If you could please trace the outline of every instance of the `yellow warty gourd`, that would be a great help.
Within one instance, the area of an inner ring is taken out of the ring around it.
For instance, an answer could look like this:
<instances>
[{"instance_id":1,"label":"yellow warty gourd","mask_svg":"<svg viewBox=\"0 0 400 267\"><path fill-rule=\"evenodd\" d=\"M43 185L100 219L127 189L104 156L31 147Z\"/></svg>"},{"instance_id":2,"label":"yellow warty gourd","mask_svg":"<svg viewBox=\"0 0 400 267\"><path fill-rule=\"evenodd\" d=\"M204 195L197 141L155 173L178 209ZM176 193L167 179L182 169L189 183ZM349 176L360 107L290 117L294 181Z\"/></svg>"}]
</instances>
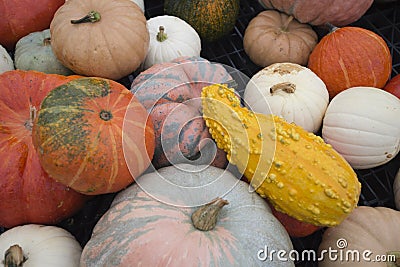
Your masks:
<instances>
[{"instance_id":1,"label":"yellow warty gourd","mask_svg":"<svg viewBox=\"0 0 400 267\"><path fill-rule=\"evenodd\" d=\"M322 138L305 130L297 125L291 124L276 116L255 113L248 109L241 106L240 99L234 90L223 85L216 84L204 87L202 91L202 98L203 116L211 134L217 145L227 153L228 160L238 168L251 183L252 187L263 197L268 198L275 208L301 221L321 226L336 226L357 206L361 189L356 173L340 154L335 151L330 145L325 143Z\"/></svg>"}]
</instances>

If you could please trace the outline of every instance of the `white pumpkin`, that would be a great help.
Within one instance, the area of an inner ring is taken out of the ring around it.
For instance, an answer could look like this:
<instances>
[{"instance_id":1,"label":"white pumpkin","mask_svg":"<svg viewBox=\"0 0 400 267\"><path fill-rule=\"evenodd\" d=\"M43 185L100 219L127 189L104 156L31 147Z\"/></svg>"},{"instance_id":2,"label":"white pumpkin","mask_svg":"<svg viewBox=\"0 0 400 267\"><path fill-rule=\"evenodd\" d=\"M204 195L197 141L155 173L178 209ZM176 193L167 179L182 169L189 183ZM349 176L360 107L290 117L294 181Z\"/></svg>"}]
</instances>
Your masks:
<instances>
[{"instance_id":1,"label":"white pumpkin","mask_svg":"<svg viewBox=\"0 0 400 267\"><path fill-rule=\"evenodd\" d=\"M0 266L19 266L64 267L78 267L82 249L80 245L72 234L61 228L54 226L48 226L33 224L26 224L28 225L19 226L12 228L0 235L0 255L8 255L4 261L1 261ZM10 261L16 263L15 265L9 265L5 264L5 261ZM23 265L17 265L22 261Z\"/></svg>"},{"instance_id":2,"label":"white pumpkin","mask_svg":"<svg viewBox=\"0 0 400 267\"><path fill-rule=\"evenodd\" d=\"M394 199L395 206L399 211L400 209L400 169L399 169L396 176L395 177L393 185L393 189Z\"/></svg>"},{"instance_id":3,"label":"white pumpkin","mask_svg":"<svg viewBox=\"0 0 400 267\"><path fill-rule=\"evenodd\" d=\"M70 75L74 73L62 64L56 57L53 52L51 45L50 31L51 30L47 29L45 30L31 33L23 37L16 43L14 56L15 66L17 69L26 70L34 70L51 74Z\"/></svg>"},{"instance_id":4,"label":"white pumpkin","mask_svg":"<svg viewBox=\"0 0 400 267\"><path fill-rule=\"evenodd\" d=\"M201 41L199 35L193 27L183 20L175 16L164 15L151 18L147 21L150 38L150 43L148 53L142 67L146 69L155 64L168 62L183 56L200 56L201 48Z\"/></svg>"},{"instance_id":5,"label":"white pumpkin","mask_svg":"<svg viewBox=\"0 0 400 267\"><path fill-rule=\"evenodd\" d=\"M341 92L333 98L328 106L323 122L322 133L323 139L342 155L350 164L354 169L364 169L376 167L384 164L391 160L398 154L400 147L400 99L393 95L383 90L372 87L352 87Z\"/></svg>"},{"instance_id":6,"label":"white pumpkin","mask_svg":"<svg viewBox=\"0 0 400 267\"><path fill-rule=\"evenodd\" d=\"M267 202L254 192L250 192L248 184L238 179L226 170L211 166L199 165L177 164L178 165L161 168L156 172L146 174L138 178L136 183L118 194L108 210L95 226L91 238L82 250L81 267L90 266L255 266L294 266L292 260L282 261L273 256L269 258L271 250L288 252L293 249L291 241L285 229L272 214Z\"/></svg>"},{"instance_id":7,"label":"white pumpkin","mask_svg":"<svg viewBox=\"0 0 400 267\"><path fill-rule=\"evenodd\" d=\"M293 63L275 63L264 68L254 75L250 80L245 89L244 96L244 101L249 108L256 112L266 114L274 114L283 118L290 123L294 123L302 127L309 132L317 132L321 126L323 117L329 101L329 93L324 83L316 74L306 67Z\"/></svg>"},{"instance_id":8,"label":"white pumpkin","mask_svg":"<svg viewBox=\"0 0 400 267\"><path fill-rule=\"evenodd\" d=\"M7 71L15 69L14 68L14 63L11 57L7 51L4 47L0 45L0 74Z\"/></svg>"}]
</instances>

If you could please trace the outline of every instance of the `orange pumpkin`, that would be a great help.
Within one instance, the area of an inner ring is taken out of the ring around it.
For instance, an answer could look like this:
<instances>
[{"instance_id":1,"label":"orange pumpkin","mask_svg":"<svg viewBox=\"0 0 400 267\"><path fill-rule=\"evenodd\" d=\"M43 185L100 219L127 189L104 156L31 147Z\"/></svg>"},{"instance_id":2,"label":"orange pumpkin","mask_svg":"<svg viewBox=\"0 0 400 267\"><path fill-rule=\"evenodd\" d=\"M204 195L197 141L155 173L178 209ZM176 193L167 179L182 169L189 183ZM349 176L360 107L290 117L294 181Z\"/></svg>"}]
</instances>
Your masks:
<instances>
[{"instance_id":1,"label":"orange pumpkin","mask_svg":"<svg viewBox=\"0 0 400 267\"><path fill-rule=\"evenodd\" d=\"M38 152L40 161L44 169L56 180L84 194L95 195L119 191L127 186L149 166L154 152L154 132L152 123L146 110L129 91L126 87L114 81L101 78L86 78L71 81L52 90L44 99L33 128L33 139Z\"/></svg>"},{"instance_id":2,"label":"orange pumpkin","mask_svg":"<svg viewBox=\"0 0 400 267\"><path fill-rule=\"evenodd\" d=\"M332 98L341 91L351 87L362 86L382 88L386 83L390 76L392 68L392 60L389 48L386 43L380 36L373 32L359 27L344 27L342 28L335 28L328 34L322 38L311 53L309 58L308 67L320 77L326 85L329 92L330 98Z\"/></svg>"},{"instance_id":3,"label":"orange pumpkin","mask_svg":"<svg viewBox=\"0 0 400 267\"><path fill-rule=\"evenodd\" d=\"M78 77L79 76L64 76L31 71L11 70L0 75L0 86L1 90L0 99L0 159L0 225L7 228L27 223L54 224L78 211L84 204L86 197L57 182L50 178L40 165L37 153L33 146L31 132L33 120L42 100L51 89Z\"/></svg>"}]
</instances>

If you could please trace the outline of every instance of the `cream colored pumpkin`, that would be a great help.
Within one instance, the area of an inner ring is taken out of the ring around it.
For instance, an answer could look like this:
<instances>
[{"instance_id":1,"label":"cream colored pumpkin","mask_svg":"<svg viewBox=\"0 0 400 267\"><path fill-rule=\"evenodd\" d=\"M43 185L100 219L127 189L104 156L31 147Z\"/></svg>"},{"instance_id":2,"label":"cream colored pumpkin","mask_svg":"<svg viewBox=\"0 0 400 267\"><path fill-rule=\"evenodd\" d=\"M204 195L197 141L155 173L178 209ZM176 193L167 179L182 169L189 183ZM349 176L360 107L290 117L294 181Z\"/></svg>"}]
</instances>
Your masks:
<instances>
[{"instance_id":1,"label":"cream colored pumpkin","mask_svg":"<svg viewBox=\"0 0 400 267\"><path fill-rule=\"evenodd\" d=\"M201 48L201 41L199 36L192 26L183 20L174 16L164 15L151 18L147 21L150 37L150 43L148 52L144 64L144 69L147 69L155 64L170 62L175 59L184 56L200 56Z\"/></svg>"},{"instance_id":2,"label":"cream colored pumpkin","mask_svg":"<svg viewBox=\"0 0 400 267\"><path fill-rule=\"evenodd\" d=\"M400 170L398 170L397 175L395 177L393 185L394 200L396 208L399 210L400 210Z\"/></svg>"},{"instance_id":3,"label":"cream colored pumpkin","mask_svg":"<svg viewBox=\"0 0 400 267\"><path fill-rule=\"evenodd\" d=\"M397 260L400 260L400 244L399 240L400 226L400 212L386 207L377 207L359 206L339 225L335 227L329 228L324 232L322 240L318 250L318 254L323 260L319 262L319 267L333 267L340 266L347 267L370 266L377 267L400 266L398 265L387 265L387 263L394 263L392 258L387 258L387 252L393 255L392 252L397 252ZM385 257L388 262L380 261Z\"/></svg>"},{"instance_id":4,"label":"cream colored pumpkin","mask_svg":"<svg viewBox=\"0 0 400 267\"><path fill-rule=\"evenodd\" d=\"M208 266L294 266L292 261L279 261L276 257L271 259L265 256L265 249L291 251L292 244L287 233L277 219L272 215L267 203L254 192L249 192L248 184L238 179L228 171L213 166L178 164L141 176L136 183L118 194L108 210L95 227L91 238L83 249L81 260L81 267L90 266ZM219 197L225 200L210 201ZM211 218L217 219L215 225ZM196 213L200 211L205 217Z\"/></svg>"},{"instance_id":5,"label":"cream colored pumpkin","mask_svg":"<svg viewBox=\"0 0 400 267\"><path fill-rule=\"evenodd\" d=\"M0 74L7 71L15 69L14 68L14 63L11 57L8 53L6 49L2 46L0 44Z\"/></svg>"},{"instance_id":6,"label":"cream colored pumpkin","mask_svg":"<svg viewBox=\"0 0 400 267\"><path fill-rule=\"evenodd\" d=\"M302 127L309 132L316 132L320 129L322 122L329 100L329 95L326 87L323 81L314 73L309 69L298 64L290 63L275 63L261 70L252 77L246 87L244 94L244 99L247 106L255 112L266 114L274 114L284 118L287 122L296 124Z\"/></svg>"},{"instance_id":7,"label":"cream colored pumpkin","mask_svg":"<svg viewBox=\"0 0 400 267\"><path fill-rule=\"evenodd\" d=\"M398 154L400 147L400 99L393 95L381 89L370 87L354 87L343 91L334 97L329 104L323 121L322 132L323 139L342 155L350 164L354 169L364 169L376 167L386 163L392 159Z\"/></svg>"},{"instance_id":8,"label":"cream colored pumpkin","mask_svg":"<svg viewBox=\"0 0 400 267\"><path fill-rule=\"evenodd\" d=\"M133 2L137 4L143 12L145 11L145 7L144 0L130 0ZM67 3L68 0L66 0Z\"/></svg>"},{"instance_id":9,"label":"cream colored pumpkin","mask_svg":"<svg viewBox=\"0 0 400 267\"><path fill-rule=\"evenodd\" d=\"M53 52L51 45L50 31L51 30L47 29L42 31L37 32L33 32L21 38L16 44L14 57L15 65L17 69L26 70L34 70L50 74L70 75L74 73L64 66L56 57Z\"/></svg>"},{"instance_id":10,"label":"cream colored pumpkin","mask_svg":"<svg viewBox=\"0 0 400 267\"><path fill-rule=\"evenodd\" d=\"M72 234L61 228L54 226L48 226L33 224L26 224L28 225L19 226L12 228L0 235L0 254L3 258L6 253L8 256L0 262L0 266L20 266L62 267L78 267L82 249L80 245ZM8 265L4 263L9 261L9 260L17 264L14 265ZM20 265L16 263L20 263L24 263Z\"/></svg>"}]
</instances>

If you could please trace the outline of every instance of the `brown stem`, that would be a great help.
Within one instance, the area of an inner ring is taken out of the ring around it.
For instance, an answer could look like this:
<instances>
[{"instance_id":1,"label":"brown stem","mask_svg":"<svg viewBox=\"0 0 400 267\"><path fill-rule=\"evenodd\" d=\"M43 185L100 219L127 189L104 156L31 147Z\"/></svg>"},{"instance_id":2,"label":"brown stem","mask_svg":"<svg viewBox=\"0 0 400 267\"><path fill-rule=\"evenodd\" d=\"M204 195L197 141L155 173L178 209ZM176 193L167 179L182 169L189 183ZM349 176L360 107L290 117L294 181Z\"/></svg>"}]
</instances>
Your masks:
<instances>
[{"instance_id":1,"label":"brown stem","mask_svg":"<svg viewBox=\"0 0 400 267\"><path fill-rule=\"evenodd\" d=\"M165 30L164 26L159 26L159 32L158 32L156 37L157 41L162 42L166 40L167 39L168 39L166 32L165 34Z\"/></svg>"},{"instance_id":2,"label":"brown stem","mask_svg":"<svg viewBox=\"0 0 400 267\"><path fill-rule=\"evenodd\" d=\"M203 231L207 231L211 230L215 227L217 220L218 214L222 207L228 204L229 204L228 201L218 197L209 203L197 209L191 216L192 222L195 228L200 230Z\"/></svg>"},{"instance_id":3,"label":"brown stem","mask_svg":"<svg viewBox=\"0 0 400 267\"><path fill-rule=\"evenodd\" d=\"M296 89L296 85L290 82L283 82L273 85L270 89L270 93L273 94L278 90L281 90L287 93L294 93Z\"/></svg>"},{"instance_id":4,"label":"brown stem","mask_svg":"<svg viewBox=\"0 0 400 267\"><path fill-rule=\"evenodd\" d=\"M51 38L49 37L50 38L45 38L43 41L43 45L46 46L50 46L51 44Z\"/></svg>"},{"instance_id":5,"label":"brown stem","mask_svg":"<svg viewBox=\"0 0 400 267\"><path fill-rule=\"evenodd\" d=\"M289 25L292 21L294 18L293 16L289 16L285 22L282 27L282 31L287 32Z\"/></svg>"},{"instance_id":6,"label":"brown stem","mask_svg":"<svg viewBox=\"0 0 400 267\"><path fill-rule=\"evenodd\" d=\"M4 256L4 260L3 262L5 267L22 267L24 262L26 261L26 258L24 257L22 248L18 245L12 245L11 247L7 249Z\"/></svg>"},{"instance_id":7,"label":"brown stem","mask_svg":"<svg viewBox=\"0 0 400 267\"><path fill-rule=\"evenodd\" d=\"M88 23L88 22L93 23L100 21L101 17L100 13L96 11L90 11L88 14L80 19L75 20L71 20L72 25L73 24Z\"/></svg>"},{"instance_id":8,"label":"brown stem","mask_svg":"<svg viewBox=\"0 0 400 267\"><path fill-rule=\"evenodd\" d=\"M30 110L29 119L25 121L24 125L27 130L31 131L33 127L33 123L37 115L37 111L36 107L31 104L30 105Z\"/></svg>"}]
</instances>

